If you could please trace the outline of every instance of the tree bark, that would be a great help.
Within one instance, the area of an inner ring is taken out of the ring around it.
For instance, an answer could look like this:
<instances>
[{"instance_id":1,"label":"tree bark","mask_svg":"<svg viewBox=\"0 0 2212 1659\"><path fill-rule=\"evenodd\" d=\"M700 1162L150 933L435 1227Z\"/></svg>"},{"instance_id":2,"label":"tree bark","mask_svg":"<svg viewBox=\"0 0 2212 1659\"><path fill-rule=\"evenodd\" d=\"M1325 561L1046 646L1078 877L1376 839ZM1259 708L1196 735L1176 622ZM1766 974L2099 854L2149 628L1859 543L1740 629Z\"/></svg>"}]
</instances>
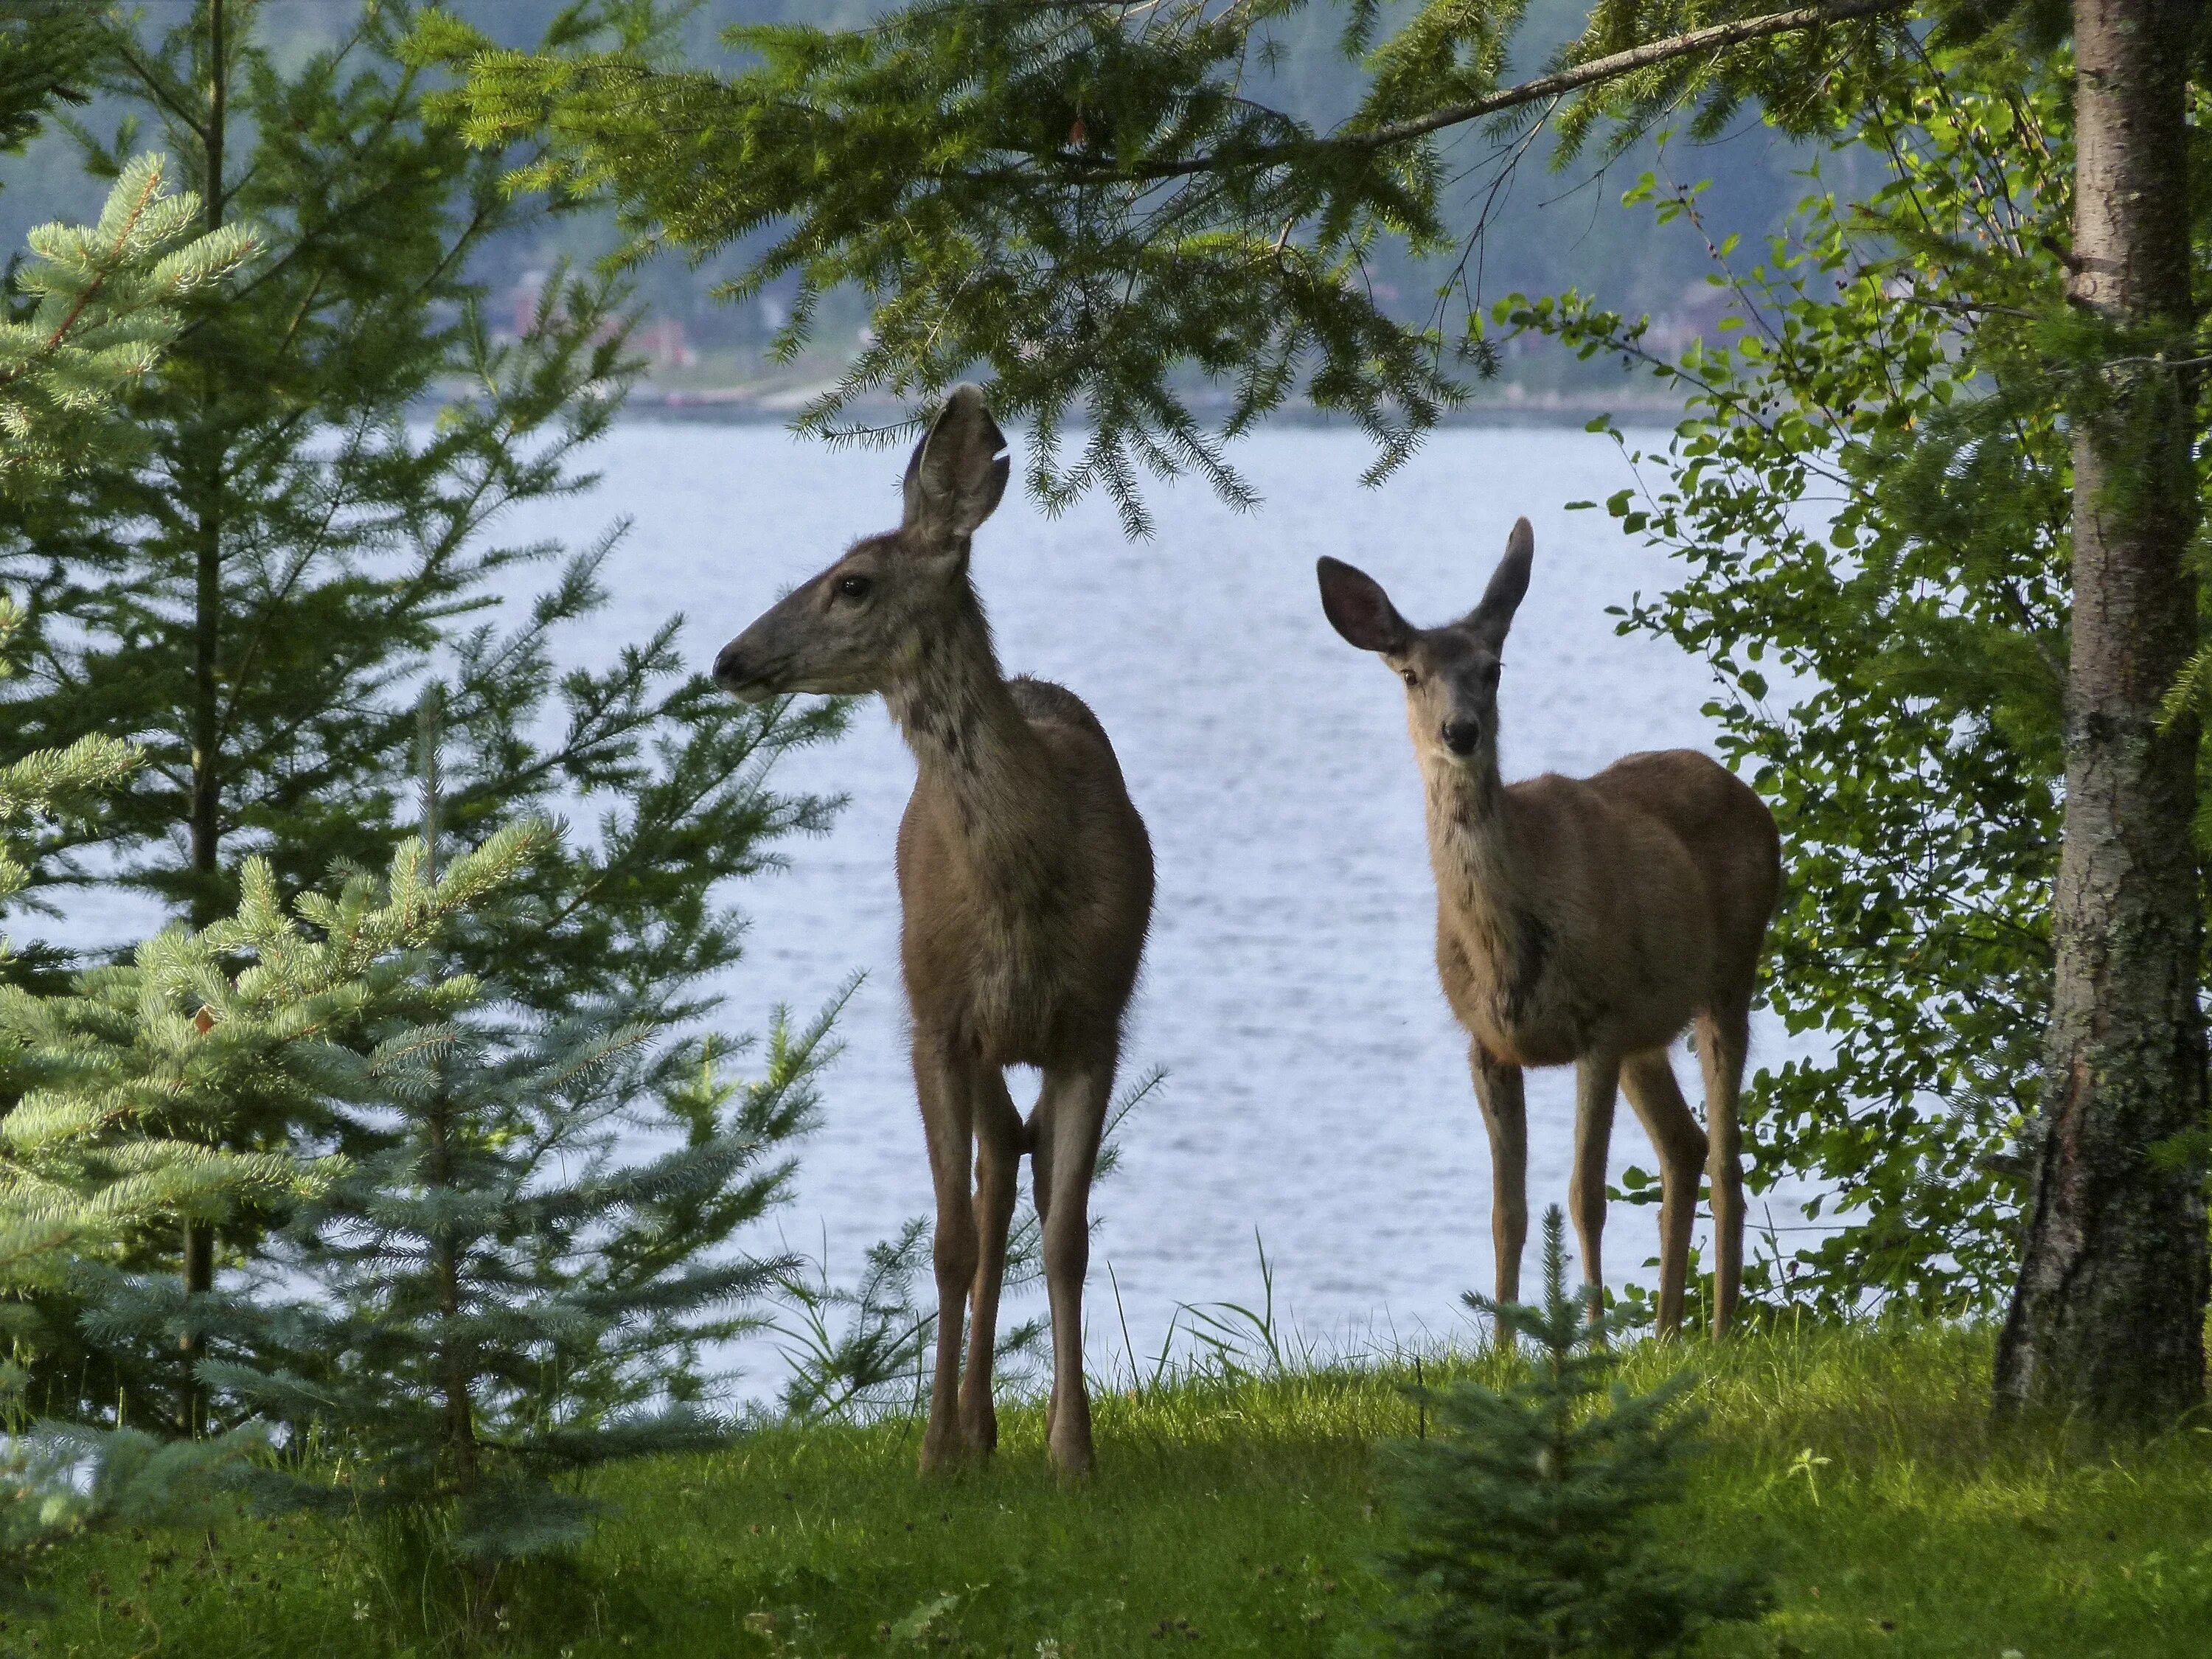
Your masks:
<instances>
[{"instance_id":1,"label":"tree bark","mask_svg":"<svg viewBox=\"0 0 2212 1659\"><path fill-rule=\"evenodd\" d=\"M218 422L210 410L198 483L204 492L196 525L194 617L195 644L191 723L191 784L188 830L194 884L191 902L191 923L200 929L216 921L221 831L220 730L222 514L225 469ZM212 233L225 222L224 143L228 110L225 0L208 0L209 89L202 204L204 229ZM215 1231L212 1222L186 1218L182 1228L182 1284L188 1295L210 1292L215 1276ZM185 1373L180 1429L195 1436L206 1427L205 1398L195 1375L204 1346L197 1334L187 1334L180 1347Z\"/></svg>"},{"instance_id":2,"label":"tree bark","mask_svg":"<svg viewBox=\"0 0 2212 1659\"><path fill-rule=\"evenodd\" d=\"M189 815L190 855L196 880L191 902L193 926L204 928L216 920L221 829L220 744L222 538L226 464L218 413L210 408L205 423L198 480L201 499L196 516L193 701L191 713L192 777ZM207 46L210 74L202 204L203 229L210 234L223 228L226 208L224 179L228 91L225 0L208 0Z\"/></svg>"},{"instance_id":3,"label":"tree bark","mask_svg":"<svg viewBox=\"0 0 2212 1659\"><path fill-rule=\"evenodd\" d=\"M2198 510L2191 456L2196 376L2160 359L2193 357L2185 110L2187 40L2199 0L2074 0L2077 146L2071 300L2109 329L2093 390L2073 410L2074 597L2067 711L2064 842L2055 900L2056 976L2037 1164L2019 1283L2000 1343L1994 1390L2000 1412L2062 1412L2113 1429L2166 1424L2203 1397L2209 1243L2201 1158L2160 1155L2206 1127L2206 1052L2197 1001L2201 883L2191 835L2197 731L2193 720L2160 732L2159 705L2191 653L2198 629L2195 586L2185 561Z\"/></svg>"}]
</instances>

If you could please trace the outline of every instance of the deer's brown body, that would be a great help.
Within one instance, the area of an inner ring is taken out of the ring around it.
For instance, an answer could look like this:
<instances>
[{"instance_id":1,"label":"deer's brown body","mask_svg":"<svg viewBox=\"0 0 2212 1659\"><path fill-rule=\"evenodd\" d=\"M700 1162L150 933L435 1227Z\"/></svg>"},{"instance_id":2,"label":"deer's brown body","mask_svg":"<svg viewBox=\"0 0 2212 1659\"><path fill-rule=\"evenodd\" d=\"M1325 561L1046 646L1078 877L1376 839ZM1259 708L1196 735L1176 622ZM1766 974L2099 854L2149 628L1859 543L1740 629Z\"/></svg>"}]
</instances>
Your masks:
<instances>
[{"instance_id":1,"label":"deer's brown body","mask_svg":"<svg viewBox=\"0 0 2212 1659\"><path fill-rule=\"evenodd\" d=\"M1068 1474L1088 1469L1092 1450L1081 1356L1081 1291L1087 1267L1088 1196L1151 910L1153 876L1149 842L1103 726L1077 696L1049 682L1003 678L969 572L969 537L1000 499L1008 471L1004 439L973 387L958 387L908 465L905 521L897 532L866 539L758 619L717 659L717 679L742 696L800 691L880 692L916 758L917 779L897 838L903 976L912 1016L912 1055L937 1196L938 1359L921 1460L926 1469L990 1449L997 1438L991 1376L996 1319L1020 1156L1031 1154L1054 1340L1054 1383L1047 1437L1054 1463ZM1034 1065L1044 1074L1036 1105L1025 1124L1012 1104L1002 1072L1011 1065ZM963 1373L963 1328L973 1316Z\"/></svg>"},{"instance_id":2,"label":"deer's brown body","mask_svg":"<svg viewBox=\"0 0 2212 1659\"><path fill-rule=\"evenodd\" d=\"M1413 629L1370 578L1332 559L1321 562L1323 601L1332 621L1352 644L1378 652L1407 684L1409 724L1424 776L1430 849L1437 891L1437 963L1447 1000L1470 1036L1470 1066L1492 1144L1498 1299L1516 1300L1526 1229L1526 1123L1521 1068L1573 1063L1577 1068L1577 1123L1570 1203L1589 1284L1601 1285L1606 1161L1616 1091L1624 1086L1653 1141L1662 1176L1660 1327L1679 1325L1700 1165L1710 1168L1716 1231L1714 1323L1723 1330L1732 1316L1741 1276L1742 1211L1738 1101L1759 957L1780 883L1778 839L1771 814L1752 790L1708 757L1686 750L1631 755L1586 781L1548 775L1505 786L1497 764L1496 695L1503 641L1528 580L1534 541L1523 520L1478 610L1441 629ZM1668 1050L1692 1026L1704 1066L1709 1133L1699 1128L1675 1082Z\"/></svg>"},{"instance_id":3,"label":"deer's brown body","mask_svg":"<svg viewBox=\"0 0 2212 1659\"><path fill-rule=\"evenodd\" d=\"M1106 734L1089 708L1064 687L1024 677L1000 683L988 668L954 701L939 701L930 688L892 696L892 709L918 759L919 773L897 839L904 978L916 1025L989 1066L1049 1066L1070 1054L1110 1055L1138 971L1152 884L1148 842ZM987 637L969 659L988 665ZM958 708L949 722L928 711Z\"/></svg>"}]
</instances>

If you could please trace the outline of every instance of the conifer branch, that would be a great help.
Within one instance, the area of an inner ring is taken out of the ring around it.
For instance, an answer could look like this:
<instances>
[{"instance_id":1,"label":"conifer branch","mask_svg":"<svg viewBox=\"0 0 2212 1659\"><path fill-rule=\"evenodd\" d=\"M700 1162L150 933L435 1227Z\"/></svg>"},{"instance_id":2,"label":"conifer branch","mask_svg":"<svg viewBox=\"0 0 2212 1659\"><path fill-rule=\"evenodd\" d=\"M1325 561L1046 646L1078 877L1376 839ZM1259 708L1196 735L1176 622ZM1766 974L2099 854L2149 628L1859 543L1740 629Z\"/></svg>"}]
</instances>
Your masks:
<instances>
[{"instance_id":1,"label":"conifer branch","mask_svg":"<svg viewBox=\"0 0 2212 1659\"><path fill-rule=\"evenodd\" d=\"M1373 153L1509 110L1560 97L1686 58L1779 35L1909 9L1916 0L1830 0L1822 3L1715 24L1600 57L1533 78L1475 100L1444 106L1419 116L1364 130L1349 130L1301 141L1266 145L1242 154L1216 151L1173 162L1127 168L1085 166L1077 169L1088 179L1162 179L1200 174L1231 167L1262 167L1321 152Z\"/></svg>"},{"instance_id":2,"label":"conifer branch","mask_svg":"<svg viewBox=\"0 0 2212 1659\"><path fill-rule=\"evenodd\" d=\"M15 274L13 287L38 301L30 317L0 320L0 483L83 464L102 434L97 424L129 387L143 380L183 327L182 301L221 281L257 251L259 239L248 228L235 226L195 237L198 198L167 192L163 158L149 154L124 167L94 227L45 224L29 235L33 257ZM121 445L132 434L112 428L103 434Z\"/></svg>"},{"instance_id":3,"label":"conifer branch","mask_svg":"<svg viewBox=\"0 0 2212 1659\"><path fill-rule=\"evenodd\" d=\"M1617 79L1685 57L1771 37L1909 9L1915 0L1831 0L1824 3L1720 23L1624 50L1542 76L1475 100L1437 110L1421 117L1359 132L1348 133L1329 141L1340 148L1376 149L1515 107L1542 100Z\"/></svg>"}]
</instances>

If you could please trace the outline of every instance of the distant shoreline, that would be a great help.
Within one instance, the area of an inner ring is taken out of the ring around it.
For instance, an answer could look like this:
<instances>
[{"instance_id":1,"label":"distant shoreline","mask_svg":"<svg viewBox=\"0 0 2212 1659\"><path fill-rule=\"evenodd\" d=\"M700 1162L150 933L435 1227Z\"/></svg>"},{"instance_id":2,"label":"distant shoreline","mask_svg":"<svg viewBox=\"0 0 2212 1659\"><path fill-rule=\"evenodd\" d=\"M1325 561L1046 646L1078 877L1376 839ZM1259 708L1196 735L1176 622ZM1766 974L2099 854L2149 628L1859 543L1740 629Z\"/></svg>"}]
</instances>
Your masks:
<instances>
[{"instance_id":1,"label":"distant shoreline","mask_svg":"<svg viewBox=\"0 0 2212 1659\"><path fill-rule=\"evenodd\" d=\"M1545 392L1486 399L1444 414L1437 424L1440 428L1576 428L1607 414L1624 425L1672 427L1683 415L1683 404L1678 399ZM662 391L647 384L631 391L617 416L626 421L737 425L788 423L823 388L762 390L741 387L699 391ZM1310 428L1354 428L1347 415L1302 404L1286 406L1268 417L1272 424ZM890 399L871 399L853 404L846 413L853 421L871 423L898 422L905 417L904 407ZM1202 415L1224 411L1200 403L1194 411Z\"/></svg>"}]
</instances>

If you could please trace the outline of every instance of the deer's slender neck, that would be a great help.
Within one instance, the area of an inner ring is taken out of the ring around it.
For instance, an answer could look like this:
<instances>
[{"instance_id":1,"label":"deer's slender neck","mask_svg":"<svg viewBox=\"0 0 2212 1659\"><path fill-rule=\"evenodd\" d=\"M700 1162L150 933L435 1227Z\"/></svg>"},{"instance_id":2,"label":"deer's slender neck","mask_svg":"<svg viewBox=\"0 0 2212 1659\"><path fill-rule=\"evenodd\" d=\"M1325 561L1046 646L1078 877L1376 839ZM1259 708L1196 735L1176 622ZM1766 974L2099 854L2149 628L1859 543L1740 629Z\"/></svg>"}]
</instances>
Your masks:
<instances>
[{"instance_id":1,"label":"deer's slender neck","mask_svg":"<svg viewBox=\"0 0 2212 1659\"><path fill-rule=\"evenodd\" d=\"M1434 757L1424 758L1428 841L1439 893L1448 904L1480 927L1510 918L1517 881L1519 857L1504 809L1504 792L1492 748L1476 766L1460 766Z\"/></svg>"},{"instance_id":2,"label":"deer's slender neck","mask_svg":"<svg viewBox=\"0 0 2212 1659\"><path fill-rule=\"evenodd\" d=\"M920 787L941 791L952 800L963 836L987 858L1018 855L1024 828L1038 805L1055 793L1048 756L1016 703L1000 672L987 618L971 584L963 581L951 606L917 642L884 694L886 704L916 759Z\"/></svg>"}]
</instances>

